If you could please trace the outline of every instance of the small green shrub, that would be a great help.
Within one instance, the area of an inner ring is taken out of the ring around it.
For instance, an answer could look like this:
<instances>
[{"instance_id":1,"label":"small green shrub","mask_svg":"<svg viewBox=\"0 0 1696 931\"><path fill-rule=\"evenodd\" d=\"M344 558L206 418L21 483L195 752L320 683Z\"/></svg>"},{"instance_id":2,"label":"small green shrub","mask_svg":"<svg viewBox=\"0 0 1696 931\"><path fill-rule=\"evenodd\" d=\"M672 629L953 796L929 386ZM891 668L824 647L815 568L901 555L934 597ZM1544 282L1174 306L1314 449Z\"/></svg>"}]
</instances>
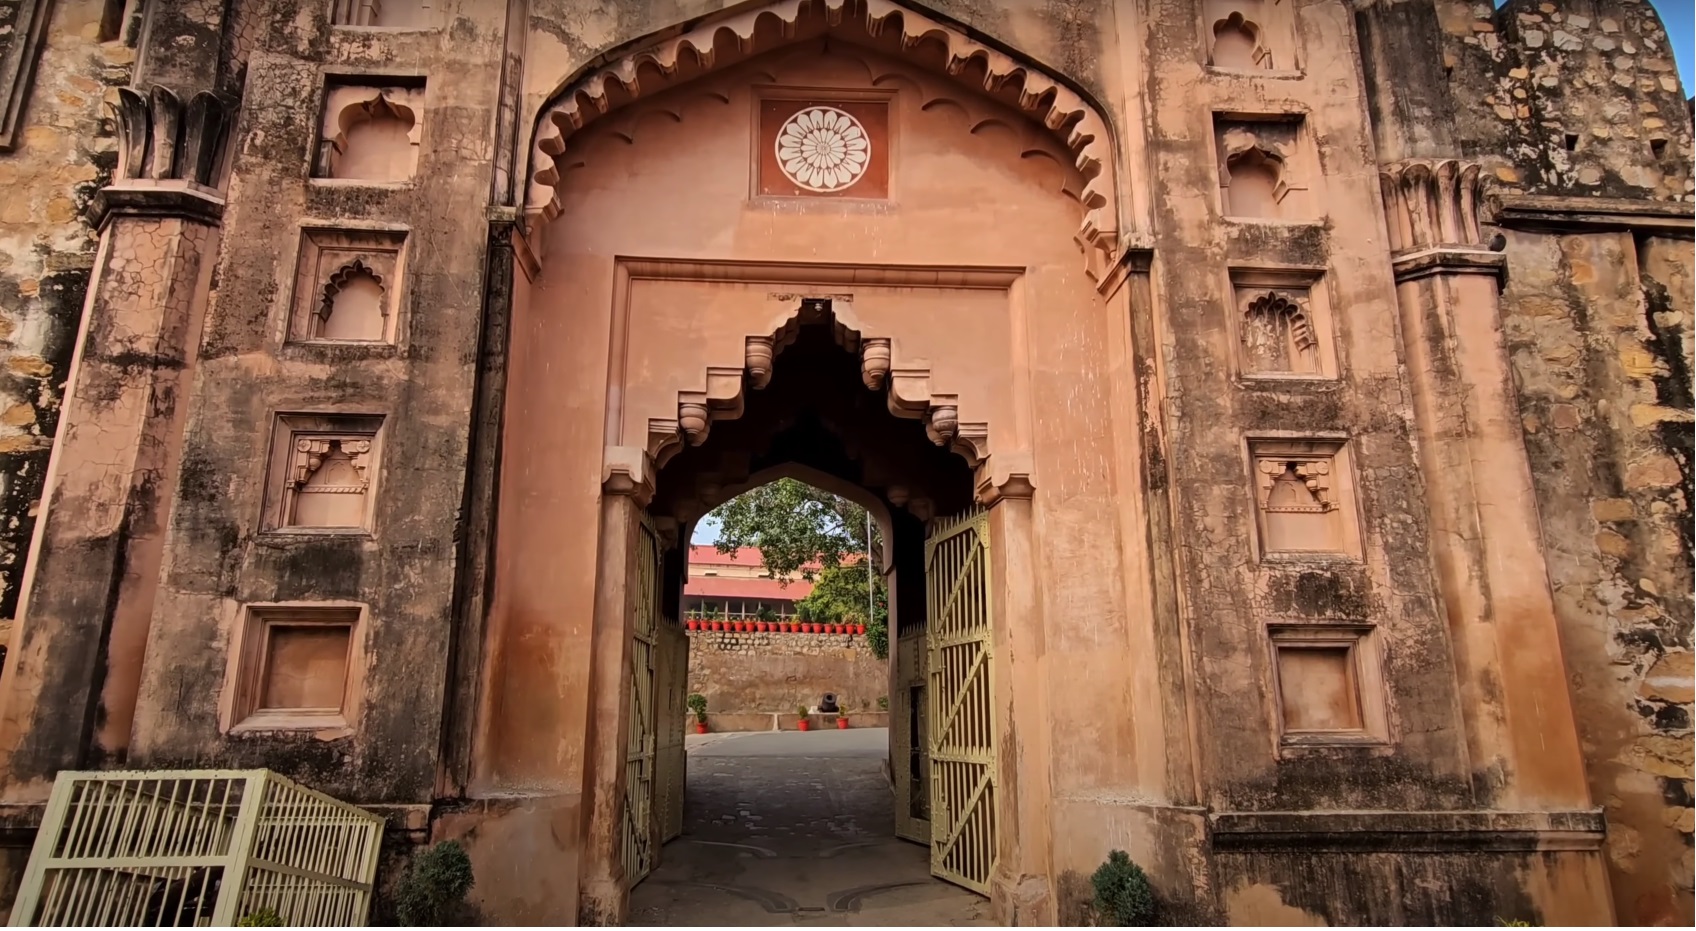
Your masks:
<instances>
[{"instance_id":1,"label":"small green shrub","mask_svg":"<svg viewBox=\"0 0 1696 931\"><path fill-rule=\"evenodd\" d=\"M263 907L237 920L236 927L281 927L287 924L275 909L268 907Z\"/></svg>"},{"instance_id":2,"label":"small green shrub","mask_svg":"<svg viewBox=\"0 0 1696 931\"><path fill-rule=\"evenodd\" d=\"M415 857L398 884L395 895L396 918L401 926L419 927L464 924L456 917L465 897L475 883L469 857L458 842L450 840L432 846Z\"/></svg>"},{"instance_id":3,"label":"small green shrub","mask_svg":"<svg viewBox=\"0 0 1696 931\"><path fill-rule=\"evenodd\" d=\"M690 693L686 699L686 705L692 711L699 722L705 723L708 704L705 696L698 693Z\"/></svg>"},{"instance_id":4,"label":"small green shrub","mask_svg":"<svg viewBox=\"0 0 1696 931\"><path fill-rule=\"evenodd\" d=\"M1156 901L1152 886L1143 870L1131 861L1126 851L1112 850L1107 861L1092 874L1091 881L1094 892L1093 904L1102 925L1139 927L1156 925Z\"/></svg>"},{"instance_id":5,"label":"small green shrub","mask_svg":"<svg viewBox=\"0 0 1696 931\"><path fill-rule=\"evenodd\" d=\"M889 708L889 700L888 696L880 696L877 700L878 708L882 711L887 711Z\"/></svg>"}]
</instances>

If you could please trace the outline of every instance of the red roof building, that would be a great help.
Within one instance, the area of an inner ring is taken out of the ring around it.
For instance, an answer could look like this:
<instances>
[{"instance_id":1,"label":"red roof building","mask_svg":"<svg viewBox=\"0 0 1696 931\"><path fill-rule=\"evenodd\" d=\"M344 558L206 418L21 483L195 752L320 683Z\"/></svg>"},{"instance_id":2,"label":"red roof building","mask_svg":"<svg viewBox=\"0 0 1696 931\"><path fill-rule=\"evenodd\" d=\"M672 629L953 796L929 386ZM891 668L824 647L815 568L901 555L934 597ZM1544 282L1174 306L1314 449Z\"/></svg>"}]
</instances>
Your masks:
<instances>
[{"instance_id":1,"label":"red roof building","mask_svg":"<svg viewBox=\"0 0 1696 931\"><path fill-rule=\"evenodd\" d=\"M800 577L783 580L768 577L760 550L754 547L744 547L730 554L722 554L712 545L692 545L689 554L688 576L684 590L683 607L685 615L697 616L713 613L726 619L752 617L765 607L781 618L795 615L795 602L811 593L814 584Z\"/></svg>"}]
</instances>

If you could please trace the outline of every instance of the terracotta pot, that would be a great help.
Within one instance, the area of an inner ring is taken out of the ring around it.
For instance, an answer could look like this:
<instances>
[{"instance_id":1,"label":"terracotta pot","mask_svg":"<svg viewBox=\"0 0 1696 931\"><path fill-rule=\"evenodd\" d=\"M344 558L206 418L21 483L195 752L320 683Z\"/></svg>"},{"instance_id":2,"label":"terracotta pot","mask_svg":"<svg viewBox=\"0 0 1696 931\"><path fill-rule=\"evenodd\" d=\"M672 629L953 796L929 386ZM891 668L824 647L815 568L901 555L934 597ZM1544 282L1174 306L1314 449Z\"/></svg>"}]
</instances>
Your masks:
<instances>
[{"instance_id":1,"label":"terracotta pot","mask_svg":"<svg viewBox=\"0 0 1696 931\"><path fill-rule=\"evenodd\" d=\"M864 624L855 624L853 627L853 633L857 635L864 635L866 628Z\"/></svg>"},{"instance_id":2,"label":"terracotta pot","mask_svg":"<svg viewBox=\"0 0 1696 931\"><path fill-rule=\"evenodd\" d=\"M849 729L849 719L844 715L839 715L836 722L837 729Z\"/></svg>"},{"instance_id":3,"label":"terracotta pot","mask_svg":"<svg viewBox=\"0 0 1696 931\"><path fill-rule=\"evenodd\" d=\"M792 623L784 622L779 624L779 628L781 632L791 632L794 626Z\"/></svg>"},{"instance_id":4,"label":"terracotta pot","mask_svg":"<svg viewBox=\"0 0 1696 931\"><path fill-rule=\"evenodd\" d=\"M700 624L699 620L691 619L686 622L687 629L692 630L698 630Z\"/></svg>"},{"instance_id":5,"label":"terracotta pot","mask_svg":"<svg viewBox=\"0 0 1696 931\"><path fill-rule=\"evenodd\" d=\"M832 626L831 633L836 634L841 634L846 632L846 625L838 624Z\"/></svg>"},{"instance_id":6,"label":"terracotta pot","mask_svg":"<svg viewBox=\"0 0 1696 931\"><path fill-rule=\"evenodd\" d=\"M808 719L803 717L798 720L797 729L804 732L810 730L810 723Z\"/></svg>"},{"instance_id":7,"label":"terracotta pot","mask_svg":"<svg viewBox=\"0 0 1696 931\"><path fill-rule=\"evenodd\" d=\"M744 622L740 621L735 621L733 624L733 632L740 632L744 631Z\"/></svg>"},{"instance_id":8,"label":"terracotta pot","mask_svg":"<svg viewBox=\"0 0 1696 931\"><path fill-rule=\"evenodd\" d=\"M708 733L708 725L704 722L697 721L695 725L695 732L698 734L704 734Z\"/></svg>"},{"instance_id":9,"label":"terracotta pot","mask_svg":"<svg viewBox=\"0 0 1696 931\"><path fill-rule=\"evenodd\" d=\"M755 623L757 632L766 632L769 628L768 622L759 621Z\"/></svg>"},{"instance_id":10,"label":"terracotta pot","mask_svg":"<svg viewBox=\"0 0 1696 931\"><path fill-rule=\"evenodd\" d=\"M822 629L822 625L815 623L809 624L810 632L815 634L820 633Z\"/></svg>"},{"instance_id":11,"label":"terracotta pot","mask_svg":"<svg viewBox=\"0 0 1696 931\"><path fill-rule=\"evenodd\" d=\"M710 628L714 631L723 631L723 621L713 621Z\"/></svg>"}]
</instances>

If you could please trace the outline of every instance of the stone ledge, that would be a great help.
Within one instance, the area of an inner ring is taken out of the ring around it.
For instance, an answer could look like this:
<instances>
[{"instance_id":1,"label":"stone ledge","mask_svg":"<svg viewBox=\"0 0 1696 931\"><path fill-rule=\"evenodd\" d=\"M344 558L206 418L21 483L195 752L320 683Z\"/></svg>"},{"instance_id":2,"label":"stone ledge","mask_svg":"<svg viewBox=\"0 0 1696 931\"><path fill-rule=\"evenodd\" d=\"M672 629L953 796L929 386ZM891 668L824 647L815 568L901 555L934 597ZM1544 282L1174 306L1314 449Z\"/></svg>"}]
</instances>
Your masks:
<instances>
[{"instance_id":1,"label":"stone ledge","mask_svg":"<svg viewBox=\"0 0 1696 931\"><path fill-rule=\"evenodd\" d=\"M1208 817L1212 846L1215 851L1289 851L1426 852L1599 850L1605 835L1605 821L1600 809L1545 812L1450 811L1423 812L1391 811L1216 813Z\"/></svg>"},{"instance_id":2,"label":"stone ledge","mask_svg":"<svg viewBox=\"0 0 1696 931\"><path fill-rule=\"evenodd\" d=\"M1688 239L1696 229L1696 209L1689 203L1635 199L1523 195L1502 195L1495 199L1494 225L1510 229L1551 232L1597 232L1626 230L1670 233Z\"/></svg>"},{"instance_id":3,"label":"stone ledge","mask_svg":"<svg viewBox=\"0 0 1696 931\"><path fill-rule=\"evenodd\" d=\"M151 218L181 218L219 225L226 204L221 194L215 190L193 182L178 180L142 181L132 179L103 189L93 198L88 207L88 217L93 226L100 228L114 216L129 216Z\"/></svg>"},{"instance_id":4,"label":"stone ledge","mask_svg":"<svg viewBox=\"0 0 1696 931\"><path fill-rule=\"evenodd\" d=\"M1500 252L1468 245L1452 245L1422 248L1393 255L1392 260L1395 279L1398 284L1404 282L1441 274L1477 274L1500 278L1506 269L1506 256Z\"/></svg>"}]
</instances>

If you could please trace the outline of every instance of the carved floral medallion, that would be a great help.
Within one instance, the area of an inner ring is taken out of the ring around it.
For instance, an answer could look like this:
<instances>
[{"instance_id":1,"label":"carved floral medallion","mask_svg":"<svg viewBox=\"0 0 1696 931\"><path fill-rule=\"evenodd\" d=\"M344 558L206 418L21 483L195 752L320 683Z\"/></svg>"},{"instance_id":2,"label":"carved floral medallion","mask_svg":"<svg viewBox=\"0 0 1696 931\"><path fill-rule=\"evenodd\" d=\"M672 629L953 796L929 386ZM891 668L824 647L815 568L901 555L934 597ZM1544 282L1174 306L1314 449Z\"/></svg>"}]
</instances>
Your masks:
<instances>
[{"instance_id":1,"label":"carved floral medallion","mask_svg":"<svg viewBox=\"0 0 1696 931\"><path fill-rule=\"evenodd\" d=\"M775 143L779 167L787 178L805 190L821 192L839 191L850 187L863 176L871 156L870 138L860 122L848 113L833 107L815 106L796 111L779 129Z\"/></svg>"}]
</instances>

